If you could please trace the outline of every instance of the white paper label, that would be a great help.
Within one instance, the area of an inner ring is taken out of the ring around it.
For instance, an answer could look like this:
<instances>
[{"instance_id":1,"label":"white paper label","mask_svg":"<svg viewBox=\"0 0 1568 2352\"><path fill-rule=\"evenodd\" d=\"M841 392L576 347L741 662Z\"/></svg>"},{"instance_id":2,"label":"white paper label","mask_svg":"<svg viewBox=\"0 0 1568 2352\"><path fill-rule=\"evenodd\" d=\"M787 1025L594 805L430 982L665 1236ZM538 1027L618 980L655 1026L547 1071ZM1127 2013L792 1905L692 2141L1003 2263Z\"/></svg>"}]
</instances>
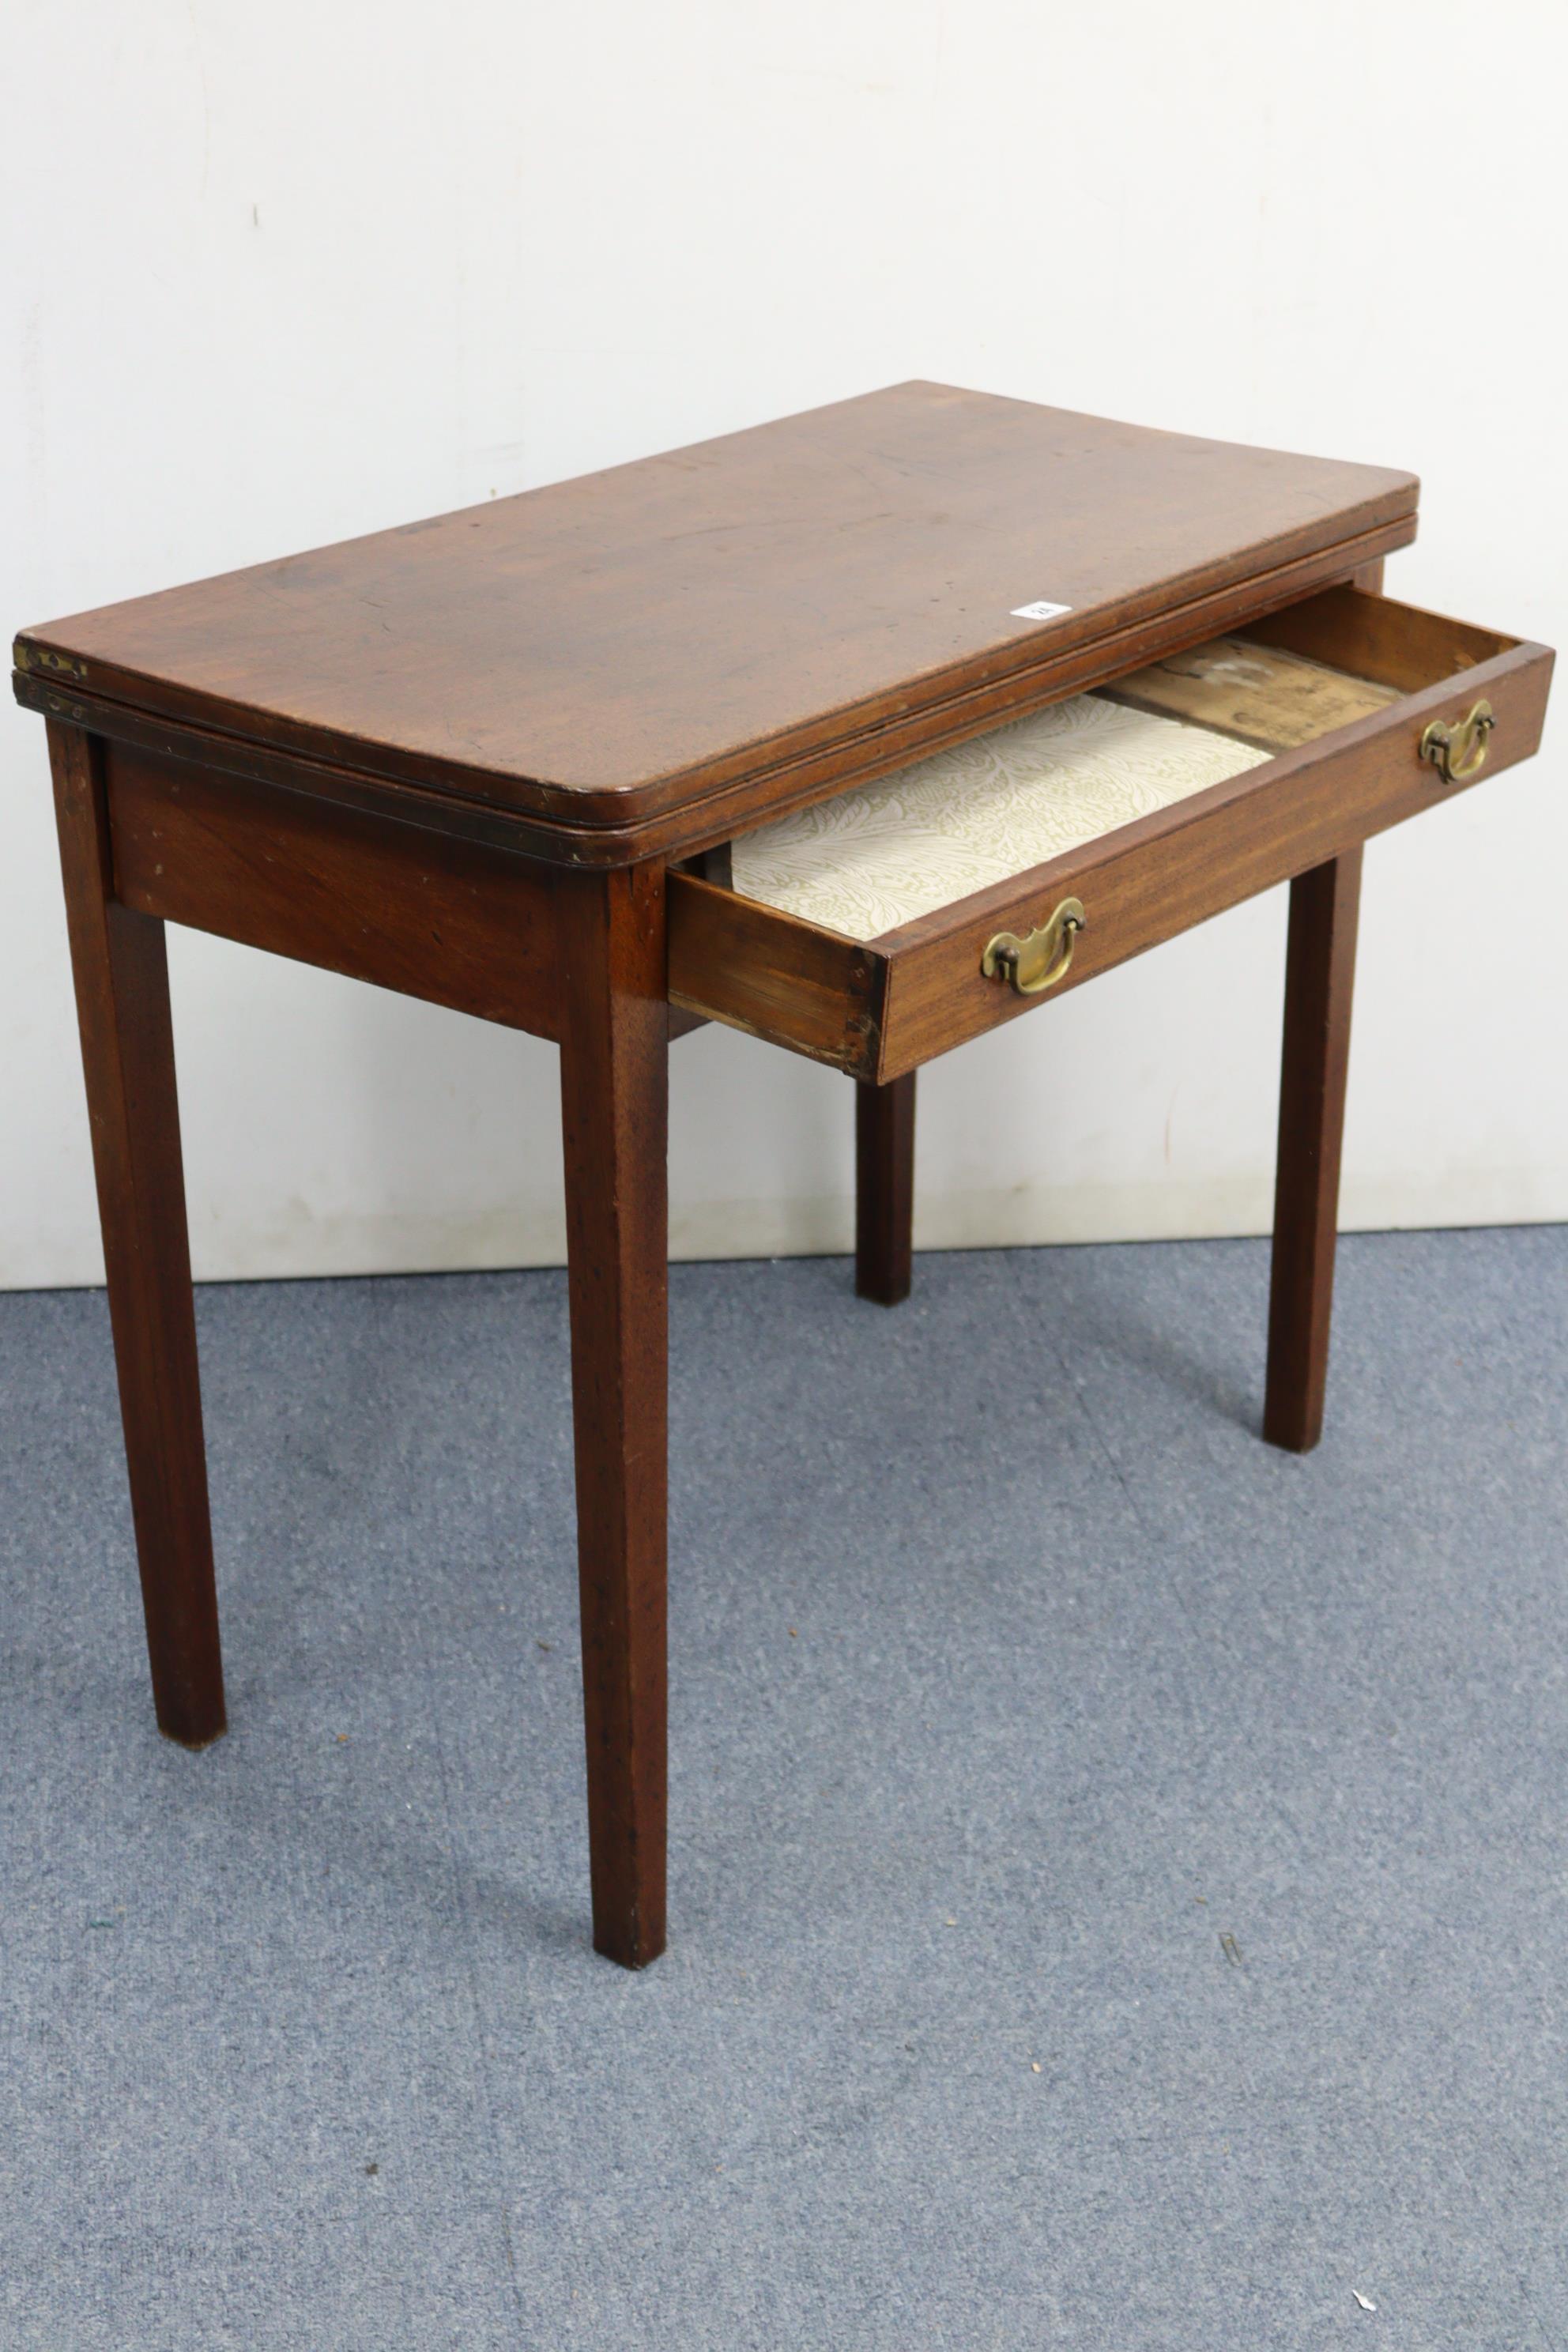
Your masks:
<instances>
[{"instance_id":1,"label":"white paper label","mask_svg":"<svg viewBox=\"0 0 1568 2352\"><path fill-rule=\"evenodd\" d=\"M1012 610L1011 616L1030 620L1042 621L1051 619L1070 612L1073 608L1066 604L1043 601L1037 601Z\"/></svg>"}]
</instances>

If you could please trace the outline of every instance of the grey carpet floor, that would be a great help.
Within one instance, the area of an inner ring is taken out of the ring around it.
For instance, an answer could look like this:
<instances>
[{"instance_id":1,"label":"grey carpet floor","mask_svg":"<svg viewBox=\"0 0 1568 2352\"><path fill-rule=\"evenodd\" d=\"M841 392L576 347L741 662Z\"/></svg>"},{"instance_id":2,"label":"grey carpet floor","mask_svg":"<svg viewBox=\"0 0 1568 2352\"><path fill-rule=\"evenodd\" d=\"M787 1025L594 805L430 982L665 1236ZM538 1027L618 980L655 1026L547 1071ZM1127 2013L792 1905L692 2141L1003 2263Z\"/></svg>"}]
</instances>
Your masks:
<instances>
[{"instance_id":1,"label":"grey carpet floor","mask_svg":"<svg viewBox=\"0 0 1568 2352\"><path fill-rule=\"evenodd\" d=\"M679 1267L673 1276L672 1948L637 1979L587 1949L563 1283L553 1273L209 1288L199 1299L233 1732L194 1758L156 1738L145 1690L103 1298L96 1293L0 1297L0 1565L5 1580L3 1913L0 1916L0 2336L8 2352L647 2347L647 2352L1072 2346L1091 2352L1369 2346L1518 2352L1568 2348L1568 1230L1357 1238L1344 1245L1328 1437L1306 1461L1258 1442L1266 1253L1241 1243L926 1257L896 1315L856 1303L841 1261Z\"/></svg>"}]
</instances>

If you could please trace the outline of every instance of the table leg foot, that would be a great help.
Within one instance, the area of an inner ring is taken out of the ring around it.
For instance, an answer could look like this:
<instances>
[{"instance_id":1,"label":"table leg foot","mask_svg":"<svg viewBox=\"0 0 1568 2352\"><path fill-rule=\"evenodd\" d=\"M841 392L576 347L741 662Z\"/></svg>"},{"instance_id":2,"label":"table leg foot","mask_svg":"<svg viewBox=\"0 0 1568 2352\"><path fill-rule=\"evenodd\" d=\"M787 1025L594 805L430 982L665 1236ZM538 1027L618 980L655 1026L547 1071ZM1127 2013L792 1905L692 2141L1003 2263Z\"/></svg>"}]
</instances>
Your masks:
<instances>
[{"instance_id":1,"label":"table leg foot","mask_svg":"<svg viewBox=\"0 0 1568 2352\"><path fill-rule=\"evenodd\" d=\"M1318 1444L1322 1428L1337 1230L1338 1200L1363 854L1360 846L1296 878L1290 898L1264 1436L1271 1444L1294 1452L1307 1452Z\"/></svg>"},{"instance_id":2,"label":"table leg foot","mask_svg":"<svg viewBox=\"0 0 1568 2352\"><path fill-rule=\"evenodd\" d=\"M857 1214L856 1290L859 1296L889 1307L906 1299L911 1288L915 1093L914 1073L887 1083L857 1082Z\"/></svg>"},{"instance_id":3,"label":"table leg foot","mask_svg":"<svg viewBox=\"0 0 1568 2352\"><path fill-rule=\"evenodd\" d=\"M667 1445L667 1034L663 870L645 867L600 876L563 875L559 886L565 984L562 1059L579 1559L595 1948L629 1969L646 1966L664 1949L667 1806L666 1593Z\"/></svg>"}]
</instances>

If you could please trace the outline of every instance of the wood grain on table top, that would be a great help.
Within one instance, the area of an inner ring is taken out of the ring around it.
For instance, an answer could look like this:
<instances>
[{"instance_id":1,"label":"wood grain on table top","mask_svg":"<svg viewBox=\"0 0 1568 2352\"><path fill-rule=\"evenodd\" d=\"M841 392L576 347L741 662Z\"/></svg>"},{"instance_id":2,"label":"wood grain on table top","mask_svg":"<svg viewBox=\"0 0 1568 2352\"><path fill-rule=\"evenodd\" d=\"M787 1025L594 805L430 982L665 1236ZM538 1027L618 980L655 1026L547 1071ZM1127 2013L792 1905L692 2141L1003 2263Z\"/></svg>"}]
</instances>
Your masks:
<instances>
[{"instance_id":1,"label":"wood grain on table top","mask_svg":"<svg viewBox=\"0 0 1568 2352\"><path fill-rule=\"evenodd\" d=\"M578 824L624 824L700 798L727 779L935 699L1011 675L1213 591L1394 526L1412 537L1417 485L1409 474L1193 438L935 384L915 382L521 495L100 609L24 633L17 665L89 696ZM1014 608L1040 600L1072 608L1046 623L1014 617Z\"/></svg>"}]
</instances>

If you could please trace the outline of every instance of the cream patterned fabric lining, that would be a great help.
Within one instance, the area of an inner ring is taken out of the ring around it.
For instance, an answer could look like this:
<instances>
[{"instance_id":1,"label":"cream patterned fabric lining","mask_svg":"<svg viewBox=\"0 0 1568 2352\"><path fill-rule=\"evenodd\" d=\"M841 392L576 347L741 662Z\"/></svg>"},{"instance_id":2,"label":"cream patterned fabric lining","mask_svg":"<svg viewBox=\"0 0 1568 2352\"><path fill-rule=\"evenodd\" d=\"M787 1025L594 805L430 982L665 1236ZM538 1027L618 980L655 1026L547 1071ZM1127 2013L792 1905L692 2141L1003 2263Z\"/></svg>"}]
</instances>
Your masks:
<instances>
[{"instance_id":1,"label":"cream patterned fabric lining","mask_svg":"<svg viewBox=\"0 0 1568 2352\"><path fill-rule=\"evenodd\" d=\"M733 841L732 877L736 892L852 939L868 940L1254 767L1275 756L1208 730L1083 695L1013 722L861 788L778 820Z\"/></svg>"}]
</instances>

